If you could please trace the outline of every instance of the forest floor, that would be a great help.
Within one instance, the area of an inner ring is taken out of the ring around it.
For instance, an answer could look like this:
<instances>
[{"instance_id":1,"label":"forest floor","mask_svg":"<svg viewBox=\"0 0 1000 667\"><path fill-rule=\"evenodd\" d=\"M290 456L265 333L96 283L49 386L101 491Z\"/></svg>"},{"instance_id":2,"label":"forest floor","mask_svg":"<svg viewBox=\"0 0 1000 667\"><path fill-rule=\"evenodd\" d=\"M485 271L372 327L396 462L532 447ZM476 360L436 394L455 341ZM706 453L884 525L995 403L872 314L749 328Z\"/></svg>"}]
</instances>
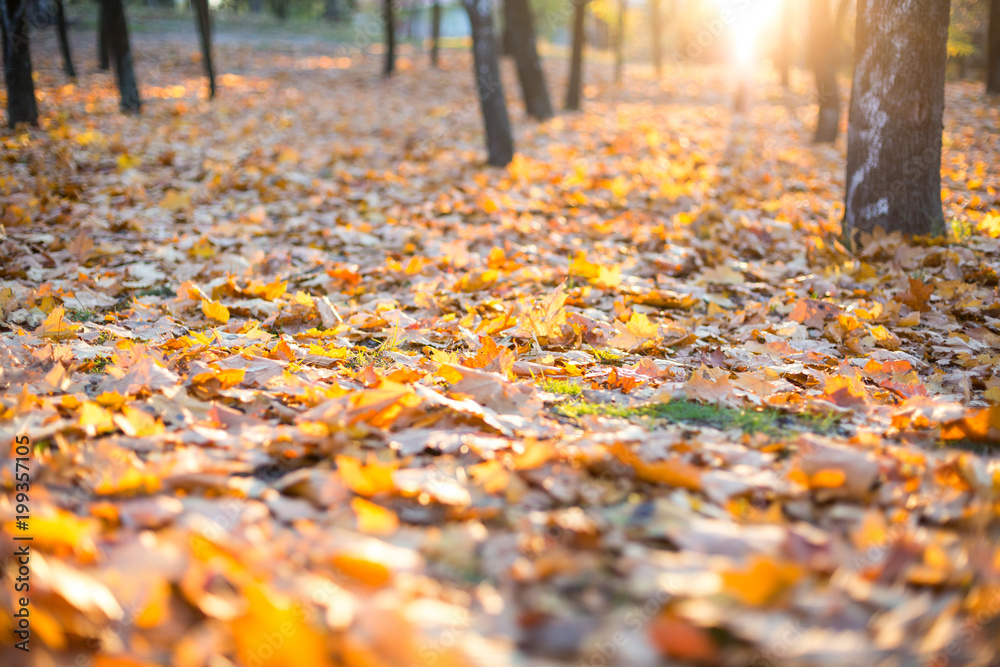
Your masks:
<instances>
[{"instance_id":1,"label":"forest floor","mask_svg":"<svg viewBox=\"0 0 1000 667\"><path fill-rule=\"evenodd\" d=\"M137 39L135 52L145 109L140 117L119 116L112 76L78 55L81 81L65 85L49 30L34 49L44 127L0 137L0 440L5 446L0 514L4 533L30 537L31 661L3 641L3 665L244 667L538 665L989 665L1000 661L1000 459L1000 304L998 300L1000 111L971 83L948 84L943 192L952 238L910 242L881 235L852 256L838 242L845 149L810 146L810 79L799 73L785 93L763 73L752 114L733 117L723 70L673 67L658 84L637 68L619 89L606 68L588 68L585 110L536 125L523 117L511 64L504 65L518 153L508 170L487 169L468 55L450 50L438 72L413 53L391 81L378 77L379 59L318 42L272 50L227 39L218 45L219 96L208 104L193 40ZM0 593L0 633L9 638L19 595L7 580ZM29 451L29 496L20 496L14 457ZM565 62L547 62L554 100L563 98ZM14 541L2 541L3 572L15 575Z\"/></svg>"}]
</instances>

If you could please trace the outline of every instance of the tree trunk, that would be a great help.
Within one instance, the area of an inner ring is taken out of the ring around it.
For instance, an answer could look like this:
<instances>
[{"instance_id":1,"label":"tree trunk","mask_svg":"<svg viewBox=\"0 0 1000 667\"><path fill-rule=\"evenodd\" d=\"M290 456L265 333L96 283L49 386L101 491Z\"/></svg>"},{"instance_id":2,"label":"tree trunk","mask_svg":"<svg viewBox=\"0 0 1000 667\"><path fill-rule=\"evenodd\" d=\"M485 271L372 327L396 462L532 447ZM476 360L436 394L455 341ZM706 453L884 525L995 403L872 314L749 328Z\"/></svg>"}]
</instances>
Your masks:
<instances>
[{"instance_id":1,"label":"tree trunk","mask_svg":"<svg viewBox=\"0 0 1000 667\"><path fill-rule=\"evenodd\" d=\"M511 9L506 0L501 0L501 8L503 16L503 29L501 35L501 56L515 56L514 46L513 23Z\"/></svg>"},{"instance_id":2,"label":"tree trunk","mask_svg":"<svg viewBox=\"0 0 1000 667\"><path fill-rule=\"evenodd\" d=\"M287 0L272 0L272 8L276 17L281 21L287 20L288 11Z\"/></svg>"},{"instance_id":3,"label":"tree trunk","mask_svg":"<svg viewBox=\"0 0 1000 667\"><path fill-rule=\"evenodd\" d=\"M249 0L249 9L252 14L260 14L262 11L262 0Z\"/></svg>"},{"instance_id":4,"label":"tree trunk","mask_svg":"<svg viewBox=\"0 0 1000 667\"><path fill-rule=\"evenodd\" d=\"M942 143L946 49L951 0L910 0L901 7L897 0L858 0L855 67L849 114L844 236L849 243L856 244L858 232L870 232L878 228L910 234L939 234L944 232L940 174Z\"/></svg>"},{"instance_id":5,"label":"tree trunk","mask_svg":"<svg viewBox=\"0 0 1000 667\"><path fill-rule=\"evenodd\" d=\"M662 46L661 42L662 32L662 27L660 13L660 0L650 0L651 51L655 75L658 80L662 73Z\"/></svg>"},{"instance_id":6,"label":"tree trunk","mask_svg":"<svg viewBox=\"0 0 1000 667\"><path fill-rule=\"evenodd\" d=\"M587 0L571 0L575 6L573 19L572 46L569 80L564 109L572 111L579 110L581 105L582 74L585 19Z\"/></svg>"},{"instance_id":7,"label":"tree trunk","mask_svg":"<svg viewBox=\"0 0 1000 667\"><path fill-rule=\"evenodd\" d=\"M441 6L439 1L435 0L432 6L431 13L431 27L432 33L431 38L432 42L431 47L431 65L436 68L439 66L439 49L441 18Z\"/></svg>"},{"instance_id":8,"label":"tree trunk","mask_svg":"<svg viewBox=\"0 0 1000 667\"><path fill-rule=\"evenodd\" d=\"M385 26L385 30L386 48L383 75L387 77L391 76L395 69L395 28L393 0L384 0L383 5L383 19Z\"/></svg>"},{"instance_id":9,"label":"tree trunk","mask_svg":"<svg viewBox=\"0 0 1000 667\"><path fill-rule=\"evenodd\" d=\"M107 34L107 12L103 0L99 0L98 29L98 63L99 69L107 71L110 67L110 55Z\"/></svg>"},{"instance_id":10,"label":"tree trunk","mask_svg":"<svg viewBox=\"0 0 1000 667\"><path fill-rule=\"evenodd\" d=\"M328 21L335 22L340 21L342 17L341 5L340 0L325 0L324 5L324 11L323 18Z\"/></svg>"},{"instance_id":11,"label":"tree trunk","mask_svg":"<svg viewBox=\"0 0 1000 667\"><path fill-rule=\"evenodd\" d=\"M57 27L59 43L61 53L65 72L68 77L74 79L76 78L75 68L73 64L67 31L65 14L63 0L55 0L55 4Z\"/></svg>"},{"instance_id":12,"label":"tree trunk","mask_svg":"<svg viewBox=\"0 0 1000 667\"><path fill-rule=\"evenodd\" d=\"M547 120L553 116L553 111L540 61L537 51L533 17L527 0L505 0L513 48L526 109L528 115L539 120Z\"/></svg>"},{"instance_id":13,"label":"tree trunk","mask_svg":"<svg viewBox=\"0 0 1000 667\"><path fill-rule=\"evenodd\" d=\"M102 0L106 33L106 39L111 58L114 62L117 75L119 89L121 98L120 105L121 110L127 113L138 113L141 108L141 103L134 71L124 6L122 0Z\"/></svg>"},{"instance_id":14,"label":"tree trunk","mask_svg":"<svg viewBox=\"0 0 1000 667\"><path fill-rule=\"evenodd\" d=\"M27 0L0 0L0 20L2 20L3 61L7 92L8 125L14 128L19 122L37 126L38 114L33 81L29 42L29 27L27 19Z\"/></svg>"},{"instance_id":15,"label":"tree trunk","mask_svg":"<svg viewBox=\"0 0 1000 667\"><path fill-rule=\"evenodd\" d=\"M987 84L986 89L988 94L1000 94L1000 0L991 0L990 9L988 35L987 74Z\"/></svg>"},{"instance_id":16,"label":"tree trunk","mask_svg":"<svg viewBox=\"0 0 1000 667\"><path fill-rule=\"evenodd\" d=\"M488 152L488 165L504 167L511 162L514 150L511 129L500 74L496 42L492 21L492 14L489 0L464 0L464 5L469 16L472 32L474 63L474 72L479 100L484 122Z\"/></svg>"},{"instance_id":17,"label":"tree trunk","mask_svg":"<svg viewBox=\"0 0 1000 667\"><path fill-rule=\"evenodd\" d=\"M835 30L836 25L830 13L830 0L811 0L809 8L809 26L810 58L816 82L818 106L817 124L813 143L834 143L838 135L840 114L840 96L836 79L837 45Z\"/></svg>"},{"instance_id":18,"label":"tree trunk","mask_svg":"<svg viewBox=\"0 0 1000 667\"><path fill-rule=\"evenodd\" d=\"M194 5L196 25L200 33L202 54L205 69L209 84L209 99L214 99L216 92L216 87L214 73L214 68L212 58L211 35L210 15L209 11L208 0L191 0L193 7Z\"/></svg>"},{"instance_id":19,"label":"tree trunk","mask_svg":"<svg viewBox=\"0 0 1000 667\"><path fill-rule=\"evenodd\" d=\"M615 40L615 80L616 84L620 84L623 78L624 58L624 42L626 22L627 0L619 0L618 13L618 22Z\"/></svg>"}]
</instances>

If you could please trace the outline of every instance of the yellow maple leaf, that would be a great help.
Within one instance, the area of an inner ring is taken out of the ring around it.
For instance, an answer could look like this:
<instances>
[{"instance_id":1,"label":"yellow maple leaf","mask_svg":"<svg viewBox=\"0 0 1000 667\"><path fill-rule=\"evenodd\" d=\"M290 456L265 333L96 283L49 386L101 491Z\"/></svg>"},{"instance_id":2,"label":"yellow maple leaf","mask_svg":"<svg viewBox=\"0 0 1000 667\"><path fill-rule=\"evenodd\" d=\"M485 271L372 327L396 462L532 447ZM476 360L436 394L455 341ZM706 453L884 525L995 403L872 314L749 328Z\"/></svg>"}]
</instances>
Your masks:
<instances>
[{"instance_id":1,"label":"yellow maple leaf","mask_svg":"<svg viewBox=\"0 0 1000 667\"><path fill-rule=\"evenodd\" d=\"M57 340L61 340L74 338L81 327L65 318L65 310L61 305L53 308L43 323L35 330L35 334L42 337Z\"/></svg>"},{"instance_id":2,"label":"yellow maple leaf","mask_svg":"<svg viewBox=\"0 0 1000 667\"><path fill-rule=\"evenodd\" d=\"M208 318L218 321L222 324L226 324L230 318L230 314L228 308L219 302L203 299L201 303L203 312Z\"/></svg>"},{"instance_id":3,"label":"yellow maple leaf","mask_svg":"<svg viewBox=\"0 0 1000 667\"><path fill-rule=\"evenodd\" d=\"M762 555L757 555L752 558L748 568L739 570L730 570L722 573L722 581L727 592L747 605L759 607L775 602L779 595L799 580L803 572L802 568L794 563L778 561Z\"/></svg>"}]
</instances>

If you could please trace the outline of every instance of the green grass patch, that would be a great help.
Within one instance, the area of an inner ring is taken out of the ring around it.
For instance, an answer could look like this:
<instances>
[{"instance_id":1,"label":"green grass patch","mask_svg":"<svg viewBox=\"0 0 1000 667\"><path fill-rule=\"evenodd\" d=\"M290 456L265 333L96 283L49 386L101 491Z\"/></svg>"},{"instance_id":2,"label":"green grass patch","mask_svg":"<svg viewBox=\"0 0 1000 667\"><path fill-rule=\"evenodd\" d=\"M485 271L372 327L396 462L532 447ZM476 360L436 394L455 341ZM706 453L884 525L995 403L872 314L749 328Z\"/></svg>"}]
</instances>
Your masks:
<instances>
[{"instance_id":1,"label":"green grass patch","mask_svg":"<svg viewBox=\"0 0 1000 667\"><path fill-rule=\"evenodd\" d=\"M562 379L545 378L538 387L546 392L575 397L580 396L582 392L582 387L577 383Z\"/></svg>"},{"instance_id":2,"label":"green grass patch","mask_svg":"<svg viewBox=\"0 0 1000 667\"><path fill-rule=\"evenodd\" d=\"M820 433L831 433L839 428L840 416L833 413L823 414L803 414L787 413L771 408L752 409L748 408L738 409L680 399L667 403L634 407L577 401L556 406L555 411L567 417L574 418L590 415L647 421L658 422L686 424L694 426L705 426L725 430L736 428L745 433L763 433L774 436L784 435L797 431L808 431Z\"/></svg>"}]
</instances>

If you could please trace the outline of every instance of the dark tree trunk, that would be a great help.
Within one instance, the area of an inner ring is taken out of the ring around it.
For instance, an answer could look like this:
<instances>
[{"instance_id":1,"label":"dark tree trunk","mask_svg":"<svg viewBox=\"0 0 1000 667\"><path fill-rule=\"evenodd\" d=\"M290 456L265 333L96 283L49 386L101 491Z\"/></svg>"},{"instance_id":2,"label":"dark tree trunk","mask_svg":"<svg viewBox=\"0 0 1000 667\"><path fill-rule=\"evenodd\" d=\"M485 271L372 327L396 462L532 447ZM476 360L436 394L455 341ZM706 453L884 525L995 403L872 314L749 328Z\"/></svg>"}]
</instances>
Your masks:
<instances>
[{"instance_id":1,"label":"dark tree trunk","mask_svg":"<svg viewBox=\"0 0 1000 667\"><path fill-rule=\"evenodd\" d=\"M582 74L585 19L587 0L571 0L575 6L573 19L572 46L568 86L565 103L565 110L579 110L581 105Z\"/></svg>"},{"instance_id":2,"label":"dark tree trunk","mask_svg":"<svg viewBox=\"0 0 1000 667\"><path fill-rule=\"evenodd\" d=\"M395 69L395 28L393 0L384 0L383 5L383 21L385 25L385 38L386 40L385 59L383 71L383 75L387 77L391 76Z\"/></svg>"},{"instance_id":3,"label":"dark tree trunk","mask_svg":"<svg viewBox=\"0 0 1000 667\"><path fill-rule=\"evenodd\" d=\"M660 12L660 0L650 0L650 17L651 39L651 51L655 75L659 79L662 73L662 46L661 42L662 34L662 26Z\"/></svg>"},{"instance_id":4,"label":"dark tree trunk","mask_svg":"<svg viewBox=\"0 0 1000 667\"><path fill-rule=\"evenodd\" d=\"M870 232L878 228L910 234L939 234L944 232L940 174L942 143L946 49L951 0L911 0L901 12L898 0L858 0L855 67L849 114L844 236L849 243L856 244L858 232Z\"/></svg>"},{"instance_id":5,"label":"dark tree trunk","mask_svg":"<svg viewBox=\"0 0 1000 667\"><path fill-rule=\"evenodd\" d=\"M472 32L474 63L474 72L479 100L484 122L488 152L488 163L493 166L506 166L512 160L514 148L510 124L501 80L496 41L493 28L491 7L488 0L464 0L464 5L469 16Z\"/></svg>"},{"instance_id":6,"label":"dark tree trunk","mask_svg":"<svg viewBox=\"0 0 1000 667\"><path fill-rule=\"evenodd\" d=\"M627 0L619 0L618 13L618 22L615 40L615 82L619 84L622 82L624 65L624 42L626 22L627 4Z\"/></svg>"},{"instance_id":7,"label":"dark tree trunk","mask_svg":"<svg viewBox=\"0 0 1000 667\"><path fill-rule=\"evenodd\" d=\"M27 19L27 0L0 0L0 20L2 20L3 61L7 92L8 126L13 127L20 123L37 125L38 114L32 75L29 41L29 27Z\"/></svg>"},{"instance_id":8,"label":"dark tree trunk","mask_svg":"<svg viewBox=\"0 0 1000 667\"><path fill-rule=\"evenodd\" d=\"M431 13L431 26L432 34L431 38L432 42L431 47L431 65L436 68L439 66L439 47L441 19L441 6L439 1L435 0L432 6Z\"/></svg>"},{"instance_id":9,"label":"dark tree trunk","mask_svg":"<svg viewBox=\"0 0 1000 667\"><path fill-rule=\"evenodd\" d=\"M122 0L103 0L103 8L107 43L111 58L114 62L116 71L121 99L120 104L122 111L129 113L138 113L141 108L141 103L134 71L124 6Z\"/></svg>"},{"instance_id":10,"label":"dark tree trunk","mask_svg":"<svg viewBox=\"0 0 1000 667\"><path fill-rule=\"evenodd\" d=\"M324 5L324 11L323 18L328 21L335 22L340 21L342 17L341 3L340 0L325 0Z\"/></svg>"},{"instance_id":11,"label":"dark tree trunk","mask_svg":"<svg viewBox=\"0 0 1000 667\"><path fill-rule=\"evenodd\" d=\"M809 26L810 58L817 88L818 114L814 143L834 143L838 135L840 115L840 97L836 77L837 53L836 24L831 14L829 0L811 0L809 8Z\"/></svg>"},{"instance_id":12,"label":"dark tree trunk","mask_svg":"<svg viewBox=\"0 0 1000 667\"><path fill-rule=\"evenodd\" d=\"M59 43L61 53L65 72L68 77L72 78L76 78L75 68L73 64L67 31L65 14L63 0L55 0L56 19Z\"/></svg>"},{"instance_id":13,"label":"dark tree trunk","mask_svg":"<svg viewBox=\"0 0 1000 667\"><path fill-rule=\"evenodd\" d=\"M212 55L210 14L208 4L208 0L190 0L195 10L195 22L200 34L201 42L202 56L209 85L209 99L214 99L216 92L216 88Z\"/></svg>"},{"instance_id":14,"label":"dark tree trunk","mask_svg":"<svg viewBox=\"0 0 1000 667\"><path fill-rule=\"evenodd\" d=\"M988 94L1000 94L1000 0L991 0L990 9L988 33L987 76L987 84L986 89Z\"/></svg>"},{"instance_id":15,"label":"dark tree trunk","mask_svg":"<svg viewBox=\"0 0 1000 667\"><path fill-rule=\"evenodd\" d=\"M505 0L505 3L515 57L525 105L528 115L539 120L547 120L553 116L553 111L540 61L537 51L533 17L527 0Z\"/></svg>"},{"instance_id":16,"label":"dark tree trunk","mask_svg":"<svg viewBox=\"0 0 1000 667\"><path fill-rule=\"evenodd\" d=\"M251 13L256 14L260 14L262 11L262 0L249 0L249 9Z\"/></svg>"},{"instance_id":17,"label":"dark tree trunk","mask_svg":"<svg viewBox=\"0 0 1000 667\"><path fill-rule=\"evenodd\" d=\"M283 21L287 19L288 9L287 0L272 0L272 8L277 19Z\"/></svg>"},{"instance_id":18,"label":"dark tree trunk","mask_svg":"<svg viewBox=\"0 0 1000 667\"><path fill-rule=\"evenodd\" d=\"M98 31L98 61L99 69L107 71L110 67L110 53L108 43L107 18L107 13L103 0L99 0Z\"/></svg>"},{"instance_id":19,"label":"dark tree trunk","mask_svg":"<svg viewBox=\"0 0 1000 667\"><path fill-rule=\"evenodd\" d=\"M501 5L503 16L503 30L501 36L501 54L504 56L515 56L514 45L514 37L513 33L514 27L511 12L511 8L506 0L502 0Z\"/></svg>"}]
</instances>

